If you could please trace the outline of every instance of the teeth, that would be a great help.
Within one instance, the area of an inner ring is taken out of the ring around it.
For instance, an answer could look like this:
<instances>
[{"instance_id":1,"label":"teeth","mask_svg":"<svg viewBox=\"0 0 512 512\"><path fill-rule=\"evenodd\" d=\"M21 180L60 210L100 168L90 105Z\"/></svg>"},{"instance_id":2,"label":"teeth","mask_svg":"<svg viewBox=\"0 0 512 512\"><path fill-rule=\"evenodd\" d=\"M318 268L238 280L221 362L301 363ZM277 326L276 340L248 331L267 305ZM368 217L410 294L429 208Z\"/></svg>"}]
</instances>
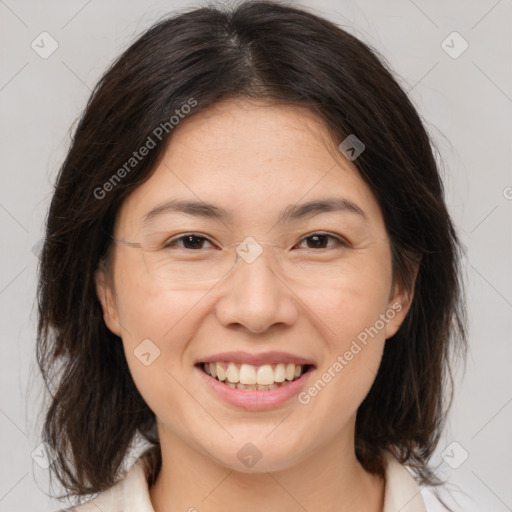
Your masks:
<instances>
[{"instance_id":1,"label":"teeth","mask_svg":"<svg viewBox=\"0 0 512 512\"><path fill-rule=\"evenodd\" d=\"M288 364L287 364L285 373L286 377L287 378L285 379L290 381L294 379L295 375L295 365L292 363Z\"/></svg>"},{"instance_id":2,"label":"teeth","mask_svg":"<svg viewBox=\"0 0 512 512\"><path fill-rule=\"evenodd\" d=\"M216 365L217 377L219 381L224 381L226 377L226 373L221 363L218 362L214 364Z\"/></svg>"},{"instance_id":3,"label":"teeth","mask_svg":"<svg viewBox=\"0 0 512 512\"><path fill-rule=\"evenodd\" d=\"M239 369L238 368L234 363L229 363L227 368L226 375L228 381L232 383L236 383L240 381L239 373Z\"/></svg>"},{"instance_id":4,"label":"teeth","mask_svg":"<svg viewBox=\"0 0 512 512\"><path fill-rule=\"evenodd\" d=\"M204 371L213 377L226 384L230 387L245 390L265 390L274 389L298 378L303 374L304 369L303 365L288 364L280 363L273 365L267 364L256 367L252 365L244 363L240 365L232 362L213 362L203 364Z\"/></svg>"},{"instance_id":5,"label":"teeth","mask_svg":"<svg viewBox=\"0 0 512 512\"><path fill-rule=\"evenodd\" d=\"M251 365L246 364L242 364L240 370L240 382L247 385L257 384L257 377L255 368Z\"/></svg>"},{"instance_id":6,"label":"teeth","mask_svg":"<svg viewBox=\"0 0 512 512\"><path fill-rule=\"evenodd\" d=\"M273 384L275 380L274 376L274 372L270 365L263 365L258 368L257 375L257 384L262 385L268 385Z\"/></svg>"},{"instance_id":7,"label":"teeth","mask_svg":"<svg viewBox=\"0 0 512 512\"><path fill-rule=\"evenodd\" d=\"M285 381L286 377L286 374L285 365L281 363L280 363L276 365L275 373L275 377L274 378L275 382L281 382Z\"/></svg>"},{"instance_id":8,"label":"teeth","mask_svg":"<svg viewBox=\"0 0 512 512\"><path fill-rule=\"evenodd\" d=\"M234 388L242 390L271 390L276 389L281 386L275 384L265 385L255 384L249 385L238 383L237 384L229 382L225 382L226 385L232 388Z\"/></svg>"}]
</instances>

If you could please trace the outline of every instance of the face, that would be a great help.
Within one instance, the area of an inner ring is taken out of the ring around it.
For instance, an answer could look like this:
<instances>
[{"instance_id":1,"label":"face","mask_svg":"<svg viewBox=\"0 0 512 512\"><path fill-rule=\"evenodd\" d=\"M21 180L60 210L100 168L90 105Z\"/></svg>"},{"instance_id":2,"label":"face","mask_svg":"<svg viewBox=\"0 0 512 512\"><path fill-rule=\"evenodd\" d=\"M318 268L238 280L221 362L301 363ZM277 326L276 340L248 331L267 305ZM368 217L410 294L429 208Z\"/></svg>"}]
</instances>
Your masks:
<instances>
[{"instance_id":1,"label":"face","mask_svg":"<svg viewBox=\"0 0 512 512\"><path fill-rule=\"evenodd\" d=\"M175 128L170 145L152 176L125 200L117 215L114 236L132 242L152 240L157 248L170 239L190 232L207 240L172 247L184 256L180 264L191 264L187 257L217 258L221 248L250 238L258 242L242 246L257 257L251 259L240 257L223 277L209 282L176 282L163 278L169 253L150 252L115 242L111 255L111 271L97 271L97 288L107 326L122 339L127 362L137 388L157 418L160 438L184 444L221 465L241 471L273 471L294 466L338 443L352 443L356 411L374 382L386 340L398 330L412 299L392 284L390 243L378 202L351 162L336 149L340 141L331 141L324 125L310 111L296 107L272 106L265 103L229 100L185 120ZM144 224L149 211L171 200L200 201L226 211L223 218L161 209ZM340 209L318 206L278 220L283 211L311 201L339 200ZM253 469L246 456L263 455ZM225 372L232 385L219 382Z\"/></svg>"}]
</instances>

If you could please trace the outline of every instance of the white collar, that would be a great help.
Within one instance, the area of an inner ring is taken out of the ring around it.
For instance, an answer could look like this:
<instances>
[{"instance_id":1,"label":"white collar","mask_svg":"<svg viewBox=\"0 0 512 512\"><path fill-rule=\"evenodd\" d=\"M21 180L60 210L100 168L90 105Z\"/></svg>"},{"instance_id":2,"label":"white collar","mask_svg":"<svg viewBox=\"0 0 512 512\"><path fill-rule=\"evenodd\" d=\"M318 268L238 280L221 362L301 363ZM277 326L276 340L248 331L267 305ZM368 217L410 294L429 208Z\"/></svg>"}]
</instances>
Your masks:
<instances>
[{"instance_id":1,"label":"white collar","mask_svg":"<svg viewBox=\"0 0 512 512\"><path fill-rule=\"evenodd\" d=\"M125 512L154 512L150 498L144 467L144 461L140 457L125 473L125 477L109 489L83 505L76 507L71 511L82 512ZM386 466L386 480L383 512L427 512L420 490L411 473L388 451L384 451Z\"/></svg>"},{"instance_id":2,"label":"white collar","mask_svg":"<svg viewBox=\"0 0 512 512\"><path fill-rule=\"evenodd\" d=\"M384 454L386 461L386 480L383 512L427 512L425 506L420 490L412 474L395 458L391 452L385 450Z\"/></svg>"}]
</instances>

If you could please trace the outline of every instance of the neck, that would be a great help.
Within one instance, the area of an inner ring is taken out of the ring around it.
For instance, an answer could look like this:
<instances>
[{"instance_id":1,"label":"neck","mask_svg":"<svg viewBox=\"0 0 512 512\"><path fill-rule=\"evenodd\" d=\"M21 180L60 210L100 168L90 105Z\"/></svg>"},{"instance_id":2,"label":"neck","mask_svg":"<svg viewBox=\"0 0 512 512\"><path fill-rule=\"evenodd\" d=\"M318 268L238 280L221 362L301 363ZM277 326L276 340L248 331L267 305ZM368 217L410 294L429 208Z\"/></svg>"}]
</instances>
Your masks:
<instances>
[{"instance_id":1,"label":"neck","mask_svg":"<svg viewBox=\"0 0 512 512\"><path fill-rule=\"evenodd\" d=\"M155 512L168 512L172 510L200 510L204 512L223 512L236 509L243 503L245 512L259 512L263 509L290 512L302 509L311 512L351 512L355 510L362 512L381 512L383 507L385 482L383 478L370 474L364 470L355 456L353 438L346 436L318 451L293 467L273 472L246 473L236 471L219 464L212 457L202 454L168 432L159 430L162 453L162 467L155 483L149 490L150 498Z\"/></svg>"}]
</instances>

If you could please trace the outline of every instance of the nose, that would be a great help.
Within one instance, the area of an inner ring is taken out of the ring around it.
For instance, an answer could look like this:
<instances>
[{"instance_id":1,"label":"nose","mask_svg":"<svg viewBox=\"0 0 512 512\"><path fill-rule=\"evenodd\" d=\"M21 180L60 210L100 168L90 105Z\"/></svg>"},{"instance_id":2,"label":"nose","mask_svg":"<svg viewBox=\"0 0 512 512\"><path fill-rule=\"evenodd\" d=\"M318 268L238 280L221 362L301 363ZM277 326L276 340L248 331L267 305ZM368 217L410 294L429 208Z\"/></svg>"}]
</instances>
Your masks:
<instances>
[{"instance_id":1,"label":"nose","mask_svg":"<svg viewBox=\"0 0 512 512\"><path fill-rule=\"evenodd\" d=\"M261 244L261 252L255 259L251 258L238 257L234 266L224 280L220 289L221 296L216 305L216 317L226 327L242 327L253 333L262 333L269 329L276 324L290 326L297 321L299 314L298 307L299 301L293 290L288 286L284 277L280 275L278 266L274 260L271 248Z\"/></svg>"}]
</instances>

